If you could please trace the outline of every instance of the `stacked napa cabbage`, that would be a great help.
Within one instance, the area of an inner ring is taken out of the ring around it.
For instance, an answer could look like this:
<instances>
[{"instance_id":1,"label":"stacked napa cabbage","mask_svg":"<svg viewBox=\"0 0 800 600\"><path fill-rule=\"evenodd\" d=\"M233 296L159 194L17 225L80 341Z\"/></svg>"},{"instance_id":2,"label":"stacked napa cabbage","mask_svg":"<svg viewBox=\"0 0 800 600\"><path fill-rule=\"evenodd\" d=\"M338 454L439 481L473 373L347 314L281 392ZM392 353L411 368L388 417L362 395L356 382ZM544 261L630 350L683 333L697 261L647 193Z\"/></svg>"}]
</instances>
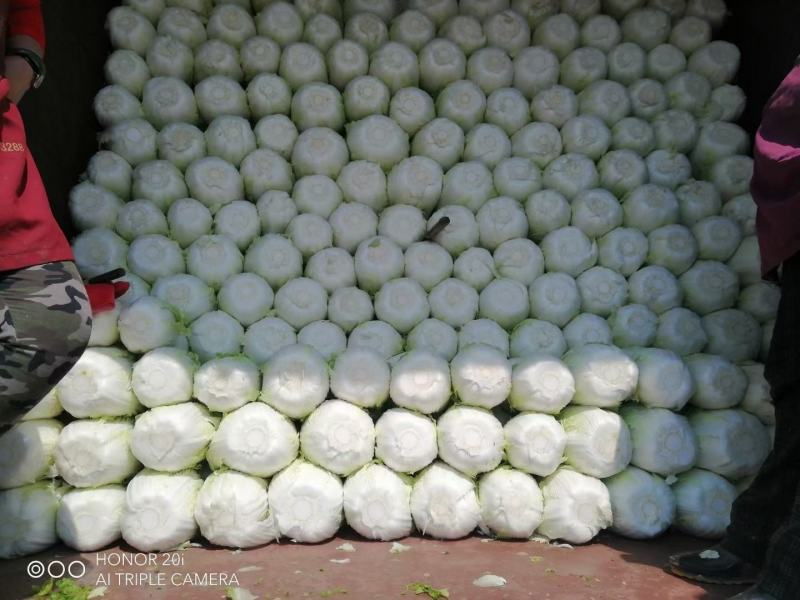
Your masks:
<instances>
[{"instance_id":1,"label":"stacked napa cabbage","mask_svg":"<svg viewBox=\"0 0 800 600\"><path fill-rule=\"evenodd\" d=\"M106 63L107 85L94 100L103 145L70 195L76 262L86 278L123 266L131 286L116 310L97 316L90 348L51 396L0 442L0 503L13 527L4 528L0 555L39 551L57 539L86 552L121 538L141 551L168 550L199 535L215 545L250 548L283 537L305 542L325 541L345 523L365 537L389 541L413 532L449 539L479 531L500 537L527 538L535 533L576 543L588 542L604 527L637 539L656 536L671 526L712 538L724 532L734 496L765 459L774 414L762 366L780 294L760 279L746 134L736 123L746 99L734 84L740 50L711 36L727 12L722 0L376 0L127 0L107 16L113 51ZM73 420L63 426L57 399Z\"/></svg>"}]
</instances>

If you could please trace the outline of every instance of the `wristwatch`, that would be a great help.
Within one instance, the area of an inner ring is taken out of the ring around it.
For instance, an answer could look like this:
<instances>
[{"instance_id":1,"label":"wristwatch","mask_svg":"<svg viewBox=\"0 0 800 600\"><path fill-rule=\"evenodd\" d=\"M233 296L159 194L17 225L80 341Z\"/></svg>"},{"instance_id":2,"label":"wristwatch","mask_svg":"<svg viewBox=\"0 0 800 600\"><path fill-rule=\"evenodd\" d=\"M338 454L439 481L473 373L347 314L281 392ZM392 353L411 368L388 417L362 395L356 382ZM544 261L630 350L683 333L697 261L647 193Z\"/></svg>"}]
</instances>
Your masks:
<instances>
[{"instance_id":1,"label":"wristwatch","mask_svg":"<svg viewBox=\"0 0 800 600\"><path fill-rule=\"evenodd\" d=\"M17 48L11 47L6 49L6 55L11 55L23 58L30 66L34 73L34 77L31 86L34 89L38 89L44 81L46 73L46 70L44 62L40 56L31 50L24 48Z\"/></svg>"}]
</instances>

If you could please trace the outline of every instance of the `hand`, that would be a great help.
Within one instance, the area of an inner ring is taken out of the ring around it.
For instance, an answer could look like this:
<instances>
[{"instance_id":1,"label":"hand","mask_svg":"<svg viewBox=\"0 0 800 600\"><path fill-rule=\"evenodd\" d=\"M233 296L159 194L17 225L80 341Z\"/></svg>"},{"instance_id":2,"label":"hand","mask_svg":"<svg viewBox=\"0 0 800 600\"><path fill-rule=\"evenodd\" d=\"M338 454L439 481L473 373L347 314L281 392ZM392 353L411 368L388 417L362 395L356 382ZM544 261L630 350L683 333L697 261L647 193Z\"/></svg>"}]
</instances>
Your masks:
<instances>
[{"instance_id":1,"label":"hand","mask_svg":"<svg viewBox=\"0 0 800 600\"><path fill-rule=\"evenodd\" d=\"M33 70L26 60L18 56L5 56L4 65L4 75L8 80L10 86L8 97L13 103L18 103L31 86L34 78L34 74Z\"/></svg>"}]
</instances>

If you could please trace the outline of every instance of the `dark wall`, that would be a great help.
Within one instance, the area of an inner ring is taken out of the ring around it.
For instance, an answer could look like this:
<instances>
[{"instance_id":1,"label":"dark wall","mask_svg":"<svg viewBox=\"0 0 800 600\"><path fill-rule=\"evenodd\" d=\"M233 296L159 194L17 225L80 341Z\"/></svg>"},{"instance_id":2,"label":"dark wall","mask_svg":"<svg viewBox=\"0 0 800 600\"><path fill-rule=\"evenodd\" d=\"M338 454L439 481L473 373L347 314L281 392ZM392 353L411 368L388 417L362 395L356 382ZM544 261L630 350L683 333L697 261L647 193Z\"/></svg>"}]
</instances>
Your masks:
<instances>
[{"instance_id":1,"label":"dark wall","mask_svg":"<svg viewBox=\"0 0 800 600\"><path fill-rule=\"evenodd\" d=\"M67 207L67 194L85 168L89 158L97 150L97 134L99 127L93 115L92 106L93 97L104 84L103 66L110 49L104 26L106 13L114 5L120 3L113 0L42 0L47 37L46 62L48 73L44 85L39 90L29 92L21 103L29 143L46 186L54 213L64 229L72 234Z\"/></svg>"},{"instance_id":2,"label":"dark wall","mask_svg":"<svg viewBox=\"0 0 800 600\"><path fill-rule=\"evenodd\" d=\"M47 63L49 71L47 81L40 91L29 93L22 105L30 143L47 187L55 214L64 228L71 232L67 207L67 194L85 168L89 157L97 148L97 133L99 129L92 112L92 101L96 92L104 84L102 68L110 49L104 28L105 14L120 0L42 0L48 36ZM796 0L728 0L731 16L719 37L735 42L742 50L742 64L738 82L748 94L748 107L741 123L751 132L755 132L763 106L793 64L800 51L800 37L797 33L797 26L800 21L800 2Z\"/></svg>"},{"instance_id":3,"label":"dark wall","mask_svg":"<svg viewBox=\"0 0 800 600\"><path fill-rule=\"evenodd\" d=\"M763 107L792 67L800 51L800 35L797 28L800 23L800 2L796 0L727 0L731 15L719 37L734 43L742 50L742 60L737 82L746 92L748 99L747 109L741 120L741 124L752 133L757 129Z\"/></svg>"}]
</instances>

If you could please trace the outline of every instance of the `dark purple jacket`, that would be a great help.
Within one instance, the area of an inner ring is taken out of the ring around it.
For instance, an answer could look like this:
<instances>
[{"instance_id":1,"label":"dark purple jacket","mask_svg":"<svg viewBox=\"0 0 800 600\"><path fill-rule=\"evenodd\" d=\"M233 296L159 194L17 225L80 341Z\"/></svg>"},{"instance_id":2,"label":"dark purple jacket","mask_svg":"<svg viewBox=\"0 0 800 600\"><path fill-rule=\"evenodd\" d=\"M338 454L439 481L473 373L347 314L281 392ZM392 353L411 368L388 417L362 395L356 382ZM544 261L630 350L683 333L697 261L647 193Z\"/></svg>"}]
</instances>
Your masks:
<instances>
[{"instance_id":1,"label":"dark purple jacket","mask_svg":"<svg viewBox=\"0 0 800 600\"><path fill-rule=\"evenodd\" d=\"M757 231L761 255L762 274L769 273L785 261L800 252L800 64L797 64L784 80L768 102L763 112L761 124L756 136L754 151L754 170L750 190L758 208L757 219Z\"/></svg>"}]
</instances>

